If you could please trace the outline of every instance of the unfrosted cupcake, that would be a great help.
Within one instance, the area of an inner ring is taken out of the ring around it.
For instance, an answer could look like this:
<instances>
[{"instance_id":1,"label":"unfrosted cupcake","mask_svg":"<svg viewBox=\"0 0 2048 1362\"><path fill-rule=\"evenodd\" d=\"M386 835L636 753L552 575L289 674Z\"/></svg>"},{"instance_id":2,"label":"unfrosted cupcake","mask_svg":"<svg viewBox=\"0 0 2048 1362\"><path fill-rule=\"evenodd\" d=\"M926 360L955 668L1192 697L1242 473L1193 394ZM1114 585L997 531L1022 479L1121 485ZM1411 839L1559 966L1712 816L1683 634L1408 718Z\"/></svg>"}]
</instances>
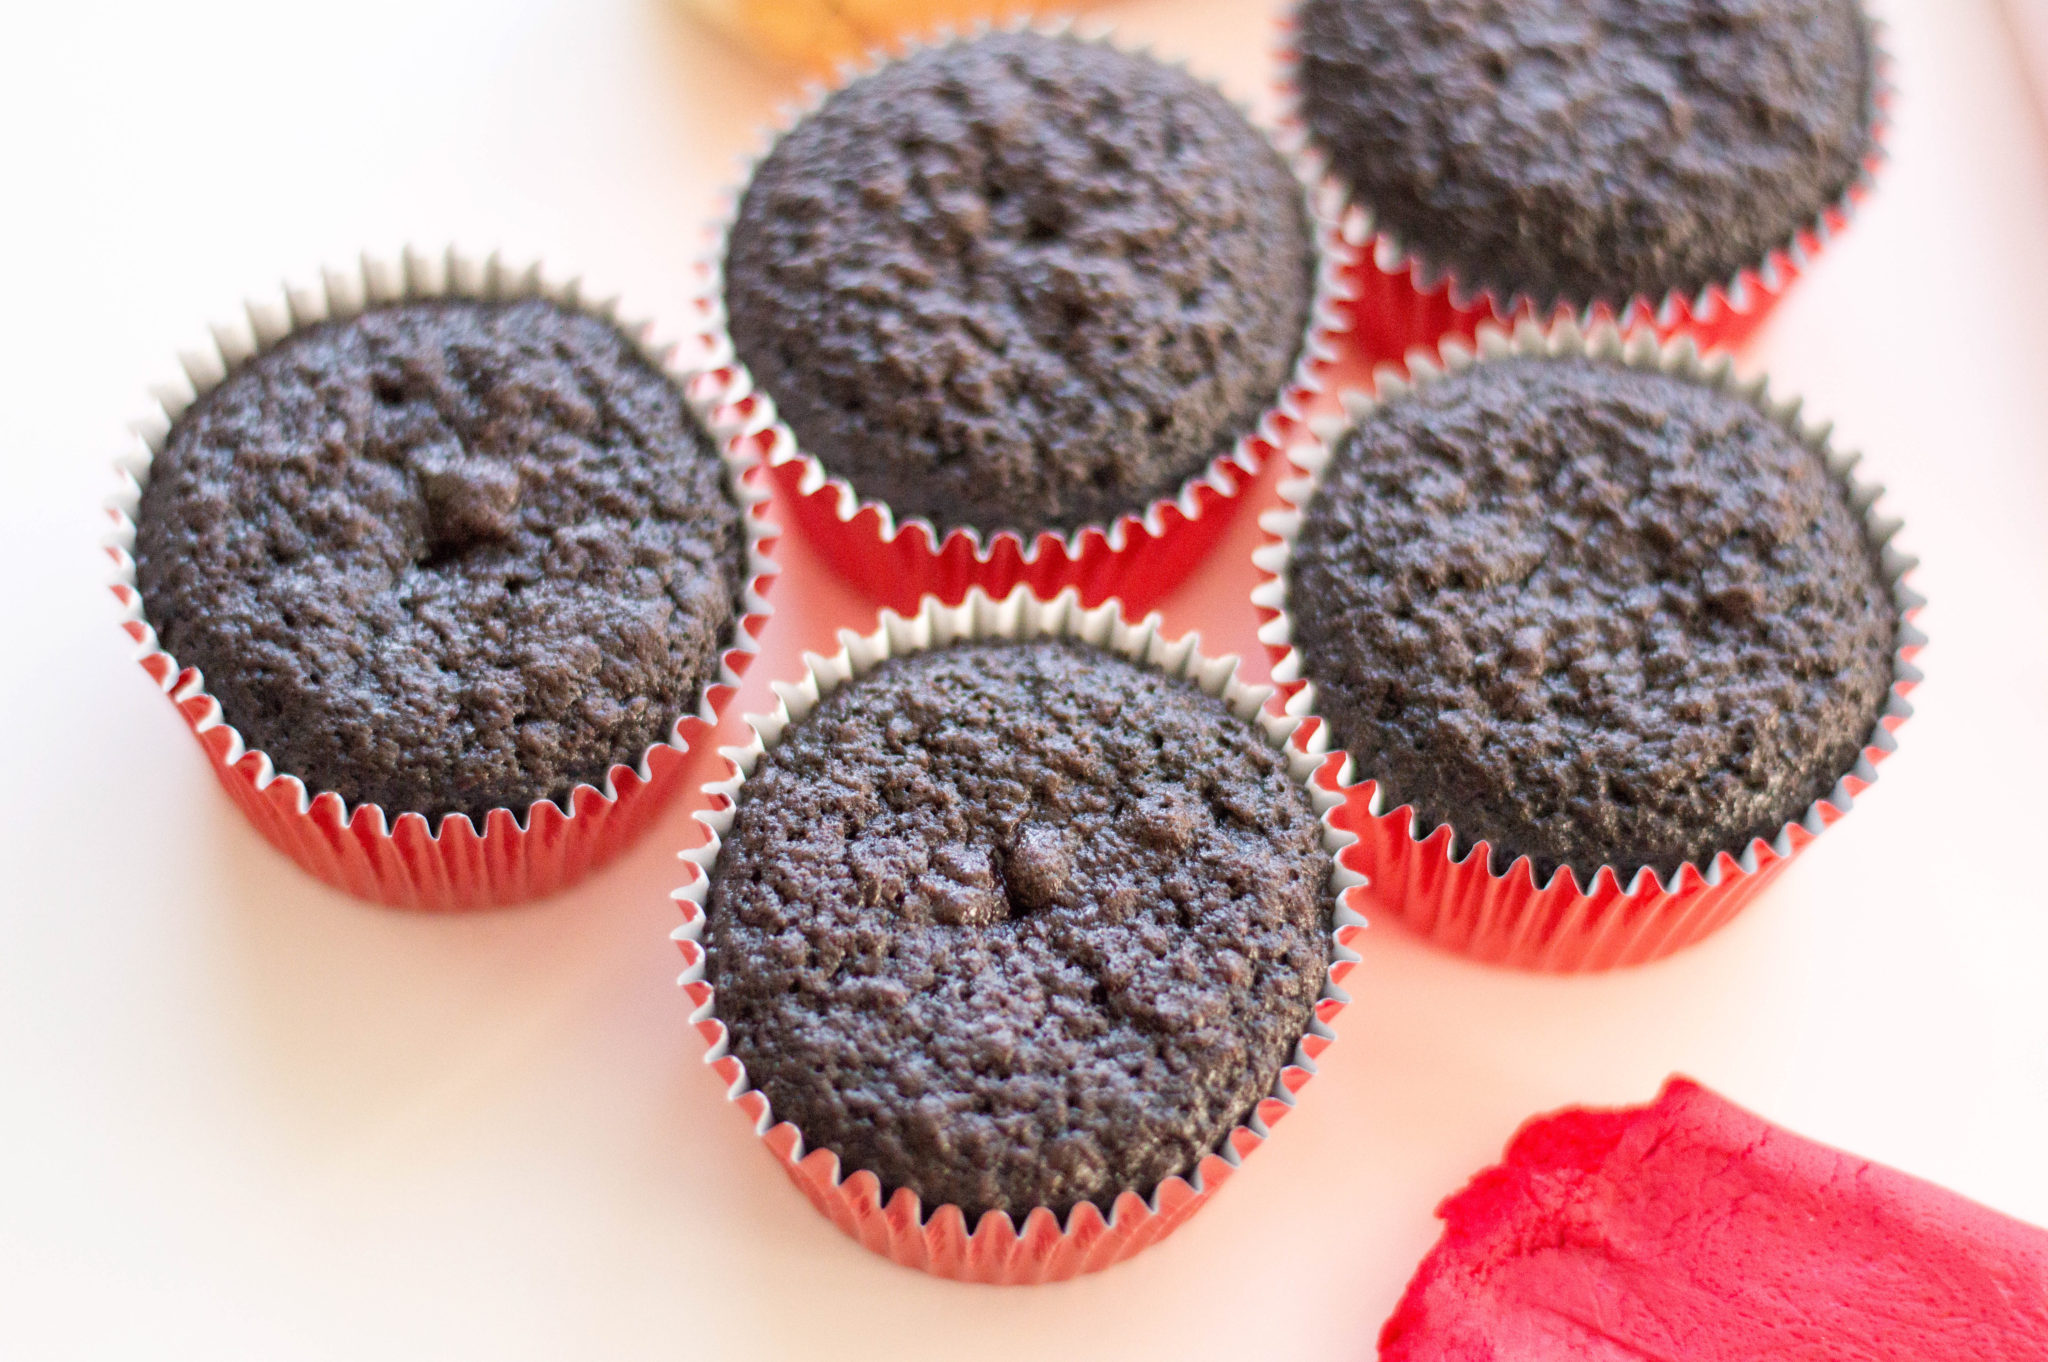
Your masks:
<instances>
[{"instance_id":1,"label":"unfrosted cupcake","mask_svg":"<svg viewBox=\"0 0 2048 1362\"><path fill-rule=\"evenodd\" d=\"M1373 405L1333 444L1282 555L1288 673L1313 684L1312 704L1389 821L1373 876L1397 913L1478 954L1563 966L1656 954L1719 922L1699 901L1743 893L1842 808L1903 709L1893 692L1912 679L1901 560L1823 445L1727 381L1687 366L1686 352L1623 354L1531 339Z\"/></svg>"},{"instance_id":2,"label":"unfrosted cupcake","mask_svg":"<svg viewBox=\"0 0 2048 1362\"><path fill-rule=\"evenodd\" d=\"M1295 93L1305 130L1375 227L1429 282L1448 276L1459 296L1486 294L1501 317L1521 306L1643 318L1695 332L1729 327L1728 311L1753 326L1763 294L1775 295L1863 181L1876 151L1881 89L1875 36L1858 0L1772 0L1740 5L1602 0L1501 5L1484 0L1302 0L1295 14Z\"/></svg>"},{"instance_id":3,"label":"unfrosted cupcake","mask_svg":"<svg viewBox=\"0 0 2048 1362\"><path fill-rule=\"evenodd\" d=\"M733 354L793 437L775 458L817 461L804 493L828 477L849 488L840 519L852 521L855 499L878 508L885 524L816 525L813 539L851 537L884 554L903 523L927 527L935 556L957 535L986 563L1003 535L1030 559L1044 536L1077 547L1080 535L1161 537L1160 506L1192 503L1195 486L1234 495L1239 486L1215 471L1259 435L1311 360L1320 255L1305 189L1285 157L1218 91L1177 68L1099 42L1018 30L911 52L836 91L780 138L754 171L726 236L721 304ZM891 575L877 560L850 550L835 560L870 578ZM1000 593L1012 583L976 577L974 583Z\"/></svg>"},{"instance_id":4,"label":"unfrosted cupcake","mask_svg":"<svg viewBox=\"0 0 2048 1362\"><path fill-rule=\"evenodd\" d=\"M1079 643L983 641L895 660L836 693L788 733L751 776L722 849L706 911L707 973L736 1056L779 1117L889 1189L910 1188L929 1207L959 1205L971 1225L992 1209L1021 1220L1039 1205L1063 1219L1083 1200L1108 1211L1122 1192L1148 1195L1162 1179L1190 1172L1267 1094L1309 1024L1329 963L1331 864L1314 810L1281 754L1214 698Z\"/></svg>"},{"instance_id":5,"label":"unfrosted cupcake","mask_svg":"<svg viewBox=\"0 0 2048 1362\"><path fill-rule=\"evenodd\" d=\"M686 989L725 1091L817 1208L875 1252L937 1275L999 1284L1057 1280L1107 1267L1157 1242L1203 1205L1294 1104L1343 1002L1360 880L1336 858L1350 838L1328 820L1342 799L1312 781L1320 763L1287 745L1297 721L1263 711L1264 691L1243 687L1230 664L1117 619L1114 604L1083 612L1071 590L1047 602L1020 590L998 603L975 591L957 608L934 601L812 665L734 757L735 774L707 788L700 820L712 835L689 858L700 873L681 892Z\"/></svg>"},{"instance_id":6,"label":"unfrosted cupcake","mask_svg":"<svg viewBox=\"0 0 2048 1362\"><path fill-rule=\"evenodd\" d=\"M186 676L175 689L202 736L225 728L234 750L214 752L224 778L267 833L325 878L388 901L453 906L521 897L557 886L617 843L629 823L616 805L668 781L678 725L699 710L724 676L722 654L741 643L757 535L722 456L675 381L608 317L535 292L534 277L484 275L478 294L343 301L227 366L158 438L133 514L132 588L141 627Z\"/></svg>"}]
</instances>

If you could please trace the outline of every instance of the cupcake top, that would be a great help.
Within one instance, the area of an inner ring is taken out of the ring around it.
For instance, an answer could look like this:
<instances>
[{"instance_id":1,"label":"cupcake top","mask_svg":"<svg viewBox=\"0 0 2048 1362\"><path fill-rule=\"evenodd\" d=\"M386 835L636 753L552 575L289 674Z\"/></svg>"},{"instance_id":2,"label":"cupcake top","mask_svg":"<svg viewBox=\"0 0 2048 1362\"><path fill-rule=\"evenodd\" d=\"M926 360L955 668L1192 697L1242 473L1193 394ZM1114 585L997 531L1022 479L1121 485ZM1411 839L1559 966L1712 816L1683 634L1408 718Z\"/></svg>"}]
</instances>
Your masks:
<instances>
[{"instance_id":1,"label":"cupcake top","mask_svg":"<svg viewBox=\"0 0 2048 1362\"><path fill-rule=\"evenodd\" d=\"M310 788L398 812L471 815L566 796L662 741L712 678L742 602L746 548L742 510L726 487L724 465L675 386L613 325L540 299L514 302L425 301L389 306L299 332L242 365L177 419L152 465L137 517L136 576L148 620L180 664L197 667L243 740Z\"/></svg>"},{"instance_id":2,"label":"cupcake top","mask_svg":"<svg viewBox=\"0 0 2048 1362\"><path fill-rule=\"evenodd\" d=\"M1891 687L1899 612L1861 518L1819 456L1743 399L1684 379L1585 358L1489 360L1376 407L1338 444L1296 536L1288 582L1293 641L1334 737L1383 788L1389 808L1412 803L1424 831L1449 823L1462 846L1490 842L1496 873L1526 854L1542 883L1561 864L1587 885L1600 865L1614 865L1624 884L1646 864L1663 875L1774 836L1855 765Z\"/></svg>"},{"instance_id":3,"label":"cupcake top","mask_svg":"<svg viewBox=\"0 0 2048 1362\"><path fill-rule=\"evenodd\" d=\"M1391 0L1302 0L1297 15L1301 112L1312 134L1364 207L1425 264L1505 300L1524 293L1543 306L1695 294L1757 265L1840 200L1858 178L1874 140L1874 43L1858 0Z\"/></svg>"},{"instance_id":4,"label":"cupcake top","mask_svg":"<svg viewBox=\"0 0 2048 1362\"><path fill-rule=\"evenodd\" d=\"M783 138L755 172L730 233L723 282L736 353L808 452L866 496L940 527L1032 532L1107 523L1176 492L1255 427L1291 377L1312 312L1316 252L1300 185L1279 153L1222 95L1180 70L1093 43L1020 31L917 52L845 87Z\"/></svg>"},{"instance_id":5,"label":"cupcake top","mask_svg":"<svg viewBox=\"0 0 2048 1362\"><path fill-rule=\"evenodd\" d=\"M959 1204L972 1226L983 1212L1100 1205L1190 1171L1266 1096L1308 1025L1329 964L1330 863L1308 798L1257 729L1193 686L1074 642L970 643L895 659L832 694L767 753L748 782L714 870L706 917L707 973L734 1052L777 1115L855 1169L916 1192L926 1208Z\"/></svg>"}]
</instances>

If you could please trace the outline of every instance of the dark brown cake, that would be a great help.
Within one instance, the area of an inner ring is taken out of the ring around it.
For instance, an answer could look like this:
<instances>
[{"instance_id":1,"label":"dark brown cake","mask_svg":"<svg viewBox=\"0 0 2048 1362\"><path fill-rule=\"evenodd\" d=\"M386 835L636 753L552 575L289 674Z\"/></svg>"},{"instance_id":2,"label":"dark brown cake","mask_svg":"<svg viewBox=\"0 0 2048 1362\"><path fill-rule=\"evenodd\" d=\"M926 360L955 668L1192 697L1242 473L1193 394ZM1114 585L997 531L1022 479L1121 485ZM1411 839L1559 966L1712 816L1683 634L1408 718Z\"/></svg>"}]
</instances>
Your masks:
<instances>
[{"instance_id":1,"label":"dark brown cake","mask_svg":"<svg viewBox=\"0 0 2048 1362\"><path fill-rule=\"evenodd\" d=\"M1296 540L1288 587L1294 641L1334 736L1397 805L1412 802L1426 831L1448 822L1464 846L1488 840L1497 871L1526 853L1542 880L1563 863L1585 884L1603 863L1628 877L1645 864L1664 874L1774 836L1852 768L1891 686L1899 614L1859 516L1819 457L1742 399L1681 379L1586 359L1489 361L1378 407L1337 448Z\"/></svg>"},{"instance_id":2,"label":"dark brown cake","mask_svg":"<svg viewBox=\"0 0 2048 1362\"><path fill-rule=\"evenodd\" d=\"M676 388L612 325L542 300L507 303L415 302L304 330L243 365L178 419L152 467L138 513L137 580L149 621L180 664L201 668L228 721L284 773L392 815L518 811L637 760L687 711L716 672L742 600L746 550L742 511L726 488L723 463Z\"/></svg>"},{"instance_id":3,"label":"dark brown cake","mask_svg":"<svg viewBox=\"0 0 2048 1362\"><path fill-rule=\"evenodd\" d=\"M964 644L895 660L834 694L784 736L751 776L718 861L707 907L708 975L735 1054L781 1118L885 1186L916 1190L927 1210L953 1202L974 1222L985 1211L1101 1205L1192 1169L1266 1094L1307 1028L1329 964L1330 863L1306 795L1255 728L1194 687L1076 643Z\"/></svg>"},{"instance_id":4,"label":"dark brown cake","mask_svg":"<svg viewBox=\"0 0 2048 1362\"><path fill-rule=\"evenodd\" d=\"M1874 126L1874 49L1870 27L1856 0L1303 0L1297 13L1301 105L1305 123L1360 202L1427 266L1448 270L1467 286L1579 305L1698 292L1758 263L1838 201L1860 174Z\"/></svg>"},{"instance_id":5,"label":"dark brown cake","mask_svg":"<svg viewBox=\"0 0 2048 1362\"><path fill-rule=\"evenodd\" d=\"M915 54L843 89L781 141L753 175L731 233L724 277L730 327L738 353L808 452L862 493L942 528L1035 531L1110 522L1174 492L1254 428L1291 376L1308 322L1314 286L1314 245L1298 182L1276 150L1222 95L1177 69L1080 40L1011 32Z\"/></svg>"}]
</instances>

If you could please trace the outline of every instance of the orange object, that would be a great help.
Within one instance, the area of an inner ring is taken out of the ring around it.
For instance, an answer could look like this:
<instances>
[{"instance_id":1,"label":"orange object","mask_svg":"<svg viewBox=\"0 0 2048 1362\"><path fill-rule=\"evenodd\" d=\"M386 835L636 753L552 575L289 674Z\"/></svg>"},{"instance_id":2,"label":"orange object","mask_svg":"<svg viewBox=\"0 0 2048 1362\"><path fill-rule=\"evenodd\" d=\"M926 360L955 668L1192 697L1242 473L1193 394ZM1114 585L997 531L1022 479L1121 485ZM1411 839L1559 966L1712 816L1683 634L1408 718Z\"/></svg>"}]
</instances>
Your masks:
<instances>
[{"instance_id":1,"label":"orange object","mask_svg":"<svg viewBox=\"0 0 2048 1362\"><path fill-rule=\"evenodd\" d=\"M1095 0L1067 0L1057 5L1034 5L1021 0L684 0L685 6L743 42L783 62L820 69L896 39L924 35L946 24L967 25L977 21L1011 19L1033 13L1069 13Z\"/></svg>"}]
</instances>

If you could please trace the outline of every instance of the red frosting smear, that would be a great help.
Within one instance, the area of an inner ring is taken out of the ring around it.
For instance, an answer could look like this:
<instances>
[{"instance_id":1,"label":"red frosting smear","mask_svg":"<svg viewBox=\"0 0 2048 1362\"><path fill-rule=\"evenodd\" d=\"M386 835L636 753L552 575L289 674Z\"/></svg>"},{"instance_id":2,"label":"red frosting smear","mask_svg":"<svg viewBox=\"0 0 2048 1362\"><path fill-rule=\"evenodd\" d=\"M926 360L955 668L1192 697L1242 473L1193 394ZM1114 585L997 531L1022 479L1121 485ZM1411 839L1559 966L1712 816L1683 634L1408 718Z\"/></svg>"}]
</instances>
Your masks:
<instances>
[{"instance_id":1,"label":"red frosting smear","mask_svg":"<svg viewBox=\"0 0 2048 1362\"><path fill-rule=\"evenodd\" d=\"M1673 1078L1653 1105L1613 1111L1570 1110L1530 1122L1514 1139L1502 1164L1485 1171L1438 1209L1448 1227L1381 1334L1381 1362L1919 1362L2048 1362L2048 1234L1928 1183L1820 1145L1769 1124L1686 1079Z\"/></svg>"}]
</instances>

